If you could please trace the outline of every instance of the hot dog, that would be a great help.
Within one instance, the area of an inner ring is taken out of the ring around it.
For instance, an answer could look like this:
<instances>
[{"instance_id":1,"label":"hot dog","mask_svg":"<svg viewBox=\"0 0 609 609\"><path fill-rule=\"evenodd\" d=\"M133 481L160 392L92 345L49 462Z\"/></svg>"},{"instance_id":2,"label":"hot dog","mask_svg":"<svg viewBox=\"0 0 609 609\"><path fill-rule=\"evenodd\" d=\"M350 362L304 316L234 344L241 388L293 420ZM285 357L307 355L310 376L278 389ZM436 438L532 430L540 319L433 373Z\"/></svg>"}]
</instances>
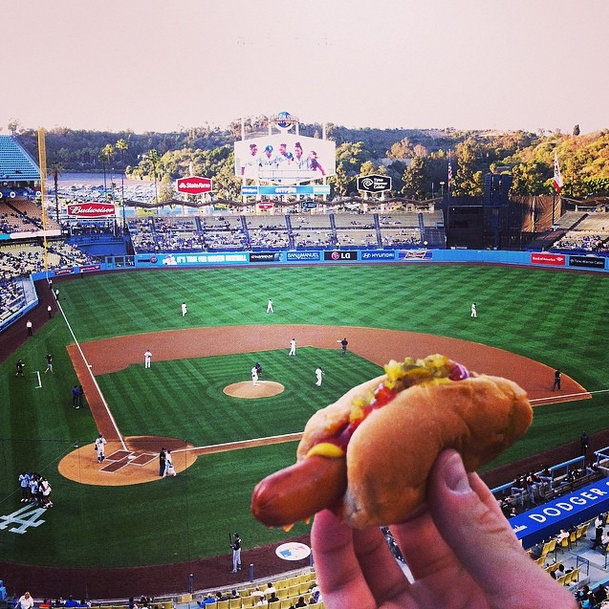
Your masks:
<instances>
[{"instance_id":1,"label":"hot dog","mask_svg":"<svg viewBox=\"0 0 609 609\"><path fill-rule=\"evenodd\" d=\"M255 517L268 526L288 526L299 520L305 520L321 509L332 508L353 528L397 523L406 519L424 501L428 474L439 453L446 448L454 448L461 453L467 470L472 471L492 460L524 434L532 419L532 411L525 391L512 381L499 377L470 373L462 366L442 355L432 355L424 359L407 358L402 362L391 361L385 367L385 374L353 388L334 403L315 413L307 423L297 450L297 464L270 475L257 485L252 496L251 509Z\"/></svg>"}]
</instances>

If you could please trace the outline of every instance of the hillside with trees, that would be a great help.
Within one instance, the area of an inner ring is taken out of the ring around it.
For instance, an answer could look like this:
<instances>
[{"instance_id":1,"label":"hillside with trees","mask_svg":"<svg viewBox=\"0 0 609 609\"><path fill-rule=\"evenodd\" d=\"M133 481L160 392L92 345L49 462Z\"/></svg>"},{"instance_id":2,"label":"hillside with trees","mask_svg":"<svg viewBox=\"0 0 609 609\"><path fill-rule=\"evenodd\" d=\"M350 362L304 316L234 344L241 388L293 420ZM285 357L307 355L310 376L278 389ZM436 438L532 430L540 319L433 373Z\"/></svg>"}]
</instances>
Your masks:
<instances>
[{"instance_id":1,"label":"hillside with trees","mask_svg":"<svg viewBox=\"0 0 609 609\"><path fill-rule=\"evenodd\" d=\"M511 195L539 195L552 193L554 155L558 158L564 183L563 194L568 197L585 198L609 195L609 129L581 136L577 124L571 134L553 133L466 131L450 129L351 129L330 123L325 128L326 137L336 142L336 176L327 179L334 197L356 196L356 179L358 175L379 174L389 175L393 179L394 195L416 200L438 197L448 189L448 164L452 166L452 193L456 196L479 196L483 194L484 177L488 172L511 173L513 180ZM233 143L241 137L241 120L232 122L226 129L205 126L169 133L100 132L58 128L47 131L46 140L49 174L55 177L62 172L88 172L125 171L129 177L154 181L160 184L160 200L170 199L174 179L191 174L214 177L215 195L221 199L238 199L241 180L234 176ZM246 137L261 136L267 132L265 117L250 117L244 121ZM33 130L16 130L19 139L36 159L37 133ZM300 135L320 138L324 132L324 126L317 124L300 124Z\"/></svg>"}]
</instances>

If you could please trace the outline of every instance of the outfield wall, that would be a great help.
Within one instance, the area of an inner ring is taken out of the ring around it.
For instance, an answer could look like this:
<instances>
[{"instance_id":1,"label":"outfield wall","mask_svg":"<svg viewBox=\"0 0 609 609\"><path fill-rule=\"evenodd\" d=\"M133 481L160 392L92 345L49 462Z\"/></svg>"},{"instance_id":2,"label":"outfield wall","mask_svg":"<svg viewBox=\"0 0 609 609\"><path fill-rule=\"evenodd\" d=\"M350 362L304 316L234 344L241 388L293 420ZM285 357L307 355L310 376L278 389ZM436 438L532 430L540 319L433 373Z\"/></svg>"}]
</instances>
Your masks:
<instances>
[{"instance_id":1,"label":"outfield wall","mask_svg":"<svg viewBox=\"0 0 609 609\"><path fill-rule=\"evenodd\" d=\"M139 254L131 256L107 256L103 262L82 267L72 267L57 269L48 275L54 277L101 271L136 269L205 267L232 266L298 264L401 263L461 263L518 265L542 268L577 270L605 273L609 271L606 257L594 255L520 251L442 249L438 250L414 249L379 250L357 249L342 249L338 250L314 250L251 252L242 251L224 252L189 252L165 254ZM38 273L33 275L34 281L47 277L47 273Z\"/></svg>"}]
</instances>

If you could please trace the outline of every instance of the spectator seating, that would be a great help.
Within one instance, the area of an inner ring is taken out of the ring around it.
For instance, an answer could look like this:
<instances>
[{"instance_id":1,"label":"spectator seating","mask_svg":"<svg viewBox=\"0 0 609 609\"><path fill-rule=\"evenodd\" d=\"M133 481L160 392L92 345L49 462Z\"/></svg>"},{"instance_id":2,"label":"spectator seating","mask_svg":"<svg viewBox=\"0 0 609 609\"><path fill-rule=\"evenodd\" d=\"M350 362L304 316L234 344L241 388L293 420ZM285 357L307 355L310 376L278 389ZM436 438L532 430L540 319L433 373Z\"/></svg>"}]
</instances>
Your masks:
<instances>
[{"instance_id":1,"label":"spectator seating","mask_svg":"<svg viewBox=\"0 0 609 609\"><path fill-rule=\"evenodd\" d=\"M17 140L14 136L0 135L0 165L2 168L3 180L10 181L40 181L40 172L35 162Z\"/></svg>"},{"instance_id":2,"label":"spectator seating","mask_svg":"<svg viewBox=\"0 0 609 609\"><path fill-rule=\"evenodd\" d=\"M3 245L0 249L0 272L6 277L17 277L45 271L45 249L40 245L19 243L17 244ZM95 260L76 248L60 241L52 241L47 244L47 260L49 268L53 269L92 264Z\"/></svg>"},{"instance_id":3,"label":"spectator seating","mask_svg":"<svg viewBox=\"0 0 609 609\"><path fill-rule=\"evenodd\" d=\"M128 226L135 253L144 253L186 251L247 250L314 248L370 248L389 247L410 248L423 246L426 239L428 247L445 247L445 236L441 212L406 212L395 214L375 214L348 213L334 214L239 215L232 214L189 216L149 216L128 219ZM421 237L425 230L425 239Z\"/></svg>"}]
</instances>

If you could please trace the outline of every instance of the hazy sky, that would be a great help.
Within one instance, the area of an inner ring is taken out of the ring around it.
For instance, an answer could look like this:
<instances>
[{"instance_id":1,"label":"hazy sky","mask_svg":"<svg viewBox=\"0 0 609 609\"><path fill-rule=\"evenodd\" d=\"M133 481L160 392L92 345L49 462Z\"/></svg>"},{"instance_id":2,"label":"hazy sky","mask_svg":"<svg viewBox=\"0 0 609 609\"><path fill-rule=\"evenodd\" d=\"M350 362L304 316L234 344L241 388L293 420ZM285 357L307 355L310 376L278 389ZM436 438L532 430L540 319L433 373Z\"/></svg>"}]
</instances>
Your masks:
<instances>
[{"instance_id":1,"label":"hazy sky","mask_svg":"<svg viewBox=\"0 0 609 609\"><path fill-rule=\"evenodd\" d=\"M330 0L285 1L259 0L0 0L3 95L0 99L0 133L7 133L7 122L16 118L23 127L64 127L106 130L163 131L208 124L224 127L239 117L290 111L304 122L329 122L354 127L545 129L569 132L579 122L583 133L609 127L609 44L607 40L609 0Z\"/></svg>"}]
</instances>

